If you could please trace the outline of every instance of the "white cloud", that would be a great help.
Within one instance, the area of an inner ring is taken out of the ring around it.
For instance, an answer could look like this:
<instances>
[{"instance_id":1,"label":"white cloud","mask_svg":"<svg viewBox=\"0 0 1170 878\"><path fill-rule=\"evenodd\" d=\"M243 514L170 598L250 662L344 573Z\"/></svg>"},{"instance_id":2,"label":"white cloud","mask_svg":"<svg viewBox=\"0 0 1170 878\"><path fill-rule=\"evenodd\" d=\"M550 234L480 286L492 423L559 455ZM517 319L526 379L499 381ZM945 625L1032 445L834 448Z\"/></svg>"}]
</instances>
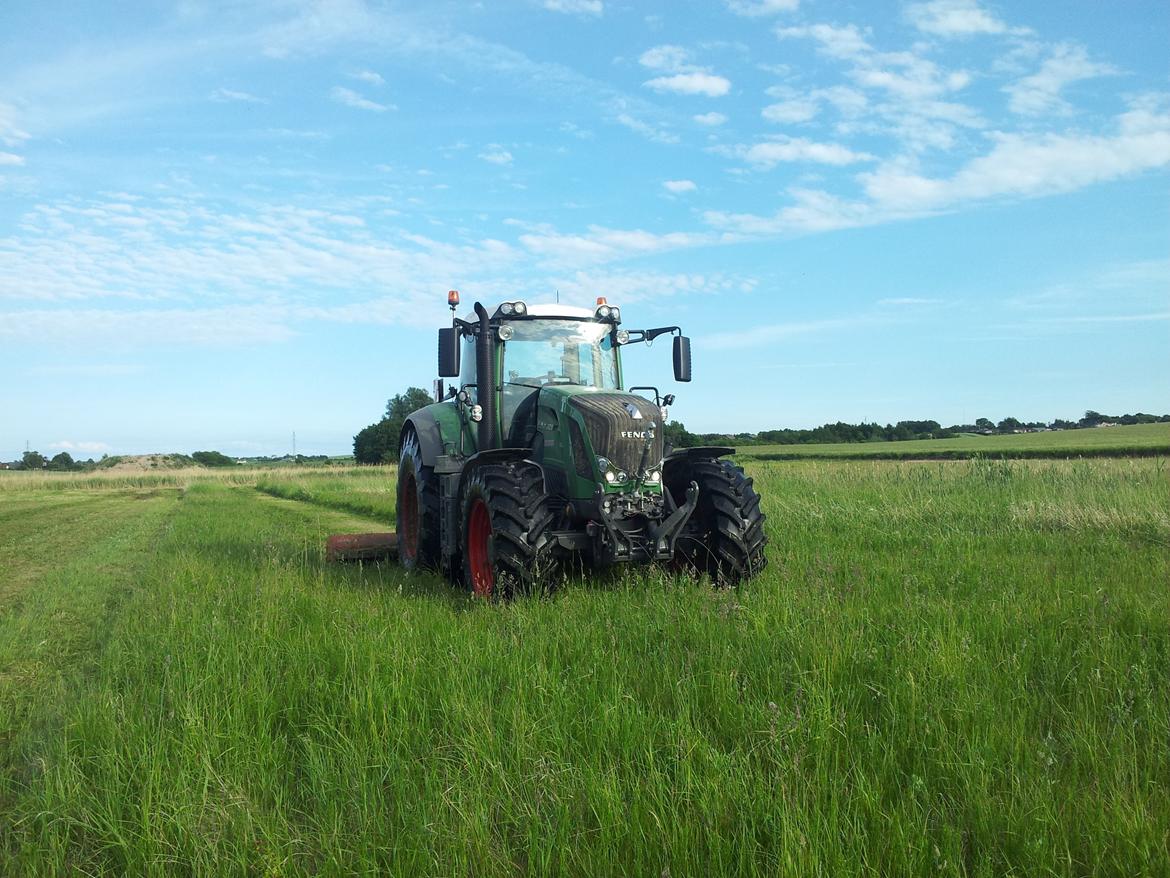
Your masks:
<instances>
[{"instance_id":1,"label":"white cloud","mask_svg":"<svg viewBox=\"0 0 1170 878\"><path fill-rule=\"evenodd\" d=\"M1061 96L1062 89L1074 82L1117 73L1116 69L1110 65L1090 60L1084 48L1075 44L1063 43L1054 47L1037 72L1005 87L1004 91L1009 95L1009 107L1013 113L1028 115L1039 115L1049 113L1068 113L1071 108Z\"/></svg>"},{"instance_id":2,"label":"white cloud","mask_svg":"<svg viewBox=\"0 0 1170 878\"><path fill-rule=\"evenodd\" d=\"M707 223L716 228L745 235L766 235L839 229L927 215L995 199L1039 197L1072 191L1170 165L1170 114L1161 95L1136 99L1129 110L1118 118L1114 135L1065 134L1018 134L998 133L991 136L993 147L985 154L966 163L949 177L928 177L897 160L858 175L865 197L850 200L817 190L791 189L792 202L770 216L714 211L704 214ZM784 160L766 152L757 156L761 160ZM745 159L749 150L738 147Z\"/></svg>"},{"instance_id":3,"label":"white cloud","mask_svg":"<svg viewBox=\"0 0 1170 878\"><path fill-rule=\"evenodd\" d=\"M679 137L665 129L658 128L627 113L623 112L614 117L614 121L652 141L667 144L679 143Z\"/></svg>"},{"instance_id":4,"label":"white cloud","mask_svg":"<svg viewBox=\"0 0 1170 878\"><path fill-rule=\"evenodd\" d=\"M964 70L945 69L925 55L931 48L926 44L916 44L907 51L878 52L868 41L868 35L853 25L840 26L817 24L799 27L777 28L776 35L783 39L809 39L817 43L819 52L844 63L845 74L857 87L838 85L812 90L803 99L833 105L844 119L836 126L839 135L858 134L885 135L896 139L905 151L919 153L932 149L951 150L957 146L961 129L981 129L986 123L977 111L955 99L954 94L966 88L972 81L972 75ZM776 96L799 98L784 93L791 89L769 89ZM796 108L780 107L775 112L796 114Z\"/></svg>"},{"instance_id":5,"label":"white cloud","mask_svg":"<svg viewBox=\"0 0 1170 878\"><path fill-rule=\"evenodd\" d=\"M521 235L519 239L523 246L552 265L583 265L608 262L630 257L710 244L719 241L721 237L707 233L674 232L662 234L639 230L614 229L598 226L590 226L586 234L562 233L543 227Z\"/></svg>"},{"instance_id":6,"label":"white cloud","mask_svg":"<svg viewBox=\"0 0 1170 878\"><path fill-rule=\"evenodd\" d=\"M375 112L384 112L389 109L397 109L392 105L382 104L365 98L351 89L338 86L331 90L330 97L336 102L349 107Z\"/></svg>"},{"instance_id":7,"label":"white cloud","mask_svg":"<svg viewBox=\"0 0 1170 878\"><path fill-rule=\"evenodd\" d=\"M740 158L750 164L762 169L770 169L783 162L807 162L840 166L874 160L873 156L863 152L856 152L840 144L815 142L804 138L778 137L751 145L738 145L727 148L720 147L712 150L721 153Z\"/></svg>"},{"instance_id":8,"label":"white cloud","mask_svg":"<svg viewBox=\"0 0 1170 878\"><path fill-rule=\"evenodd\" d=\"M584 128L570 121L565 121L559 126L559 130L563 133L571 135L579 139L584 140L593 139L594 133L591 129Z\"/></svg>"},{"instance_id":9,"label":"white cloud","mask_svg":"<svg viewBox=\"0 0 1170 878\"><path fill-rule=\"evenodd\" d=\"M738 15L748 17L762 17L796 10L801 0L725 0L728 9Z\"/></svg>"},{"instance_id":10,"label":"white cloud","mask_svg":"<svg viewBox=\"0 0 1170 878\"><path fill-rule=\"evenodd\" d=\"M694 191L698 188L693 181L684 179L685 180L670 180L662 182L663 187L672 193L679 194Z\"/></svg>"},{"instance_id":11,"label":"white cloud","mask_svg":"<svg viewBox=\"0 0 1170 878\"><path fill-rule=\"evenodd\" d=\"M0 102L0 143L10 147L16 147L30 138L29 134L16 125L16 110L10 105Z\"/></svg>"},{"instance_id":12,"label":"white cloud","mask_svg":"<svg viewBox=\"0 0 1170 878\"><path fill-rule=\"evenodd\" d=\"M1170 119L1161 130L1130 132L1123 130L1115 136L1052 134L1037 135L997 134L990 152L969 162L950 178L928 178L893 167L883 168L861 176L865 191L874 202L893 208L923 211L952 206L957 203L1007 196L1036 196L1071 191L1090 185L1126 176L1170 163Z\"/></svg>"},{"instance_id":13,"label":"white cloud","mask_svg":"<svg viewBox=\"0 0 1170 878\"><path fill-rule=\"evenodd\" d=\"M691 60L690 51L677 45L665 44L647 50L639 57L639 63L651 70L662 71L668 74L648 80L644 85L657 91L691 95L698 94L714 97L726 95L730 89L731 82L724 77L713 74L709 68L697 66Z\"/></svg>"},{"instance_id":14,"label":"white cloud","mask_svg":"<svg viewBox=\"0 0 1170 878\"><path fill-rule=\"evenodd\" d=\"M871 47L857 26L851 24L841 27L825 24L776 28L775 32L778 37L811 39L819 43L821 52L831 57L842 59L850 59L871 51Z\"/></svg>"},{"instance_id":15,"label":"white cloud","mask_svg":"<svg viewBox=\"0 0 1170 878\"><path fill-rule=\"evenodd\" d=\"M644 85L656 91L692 95L705 95L711 97L719 97L729 93L731 82L722 76L701 72L677 74L655 78L647 81Z\"/></svg>"},{"instance_id":16,"label":"white cloud","mask_svg":"<svg viewBox=\"0 0 1170 878\"><path fill-rule=\"evenodd\" d=\"M522 252L512 245L492 239L444 242L406 233L379 217L386 205L380 198L348 199L343 204L364 214L322 209L320 197L312 209L271 203L246 212L219 209L202 198L184 199L171 196L131 204L112 200L41 204L19 218L19 232L0 241L0 339L26 340L93 335L116 340L121 332L134 341L150 344L153 331L162 339L212 340L221 328L229 340L244 337L273 340L289 336L292 320L355 318L361 304L386 300L370 312L372 319L410 323L421 294L436 285L435 278L482 276L513 270ZM195 321L189 331L165 325L168 320L182 323L188 315ZM307 313L317 303L326 303L333 311ZM29 311L11 307L18 302L34 303ZM230 327L237 318L244 324L238 332ZM369 229L366 217L379 222Z\"/></svg>"},{"instance_id":17,"label":"white cloud","mask_svg":"<svg viewBox=\"0 0 1170 878\"><path fill-rule=\"evenodd\" d=\"M814 100L803 98L797 98L772 104L763 108L760 115L767 121L777 123L800 123L812 120L818 114L818 105Z\"/></svg>"},{"instance_id":18,"label":"white cloud","mask_svg":"<svg viewBox=\"0 0 1170 878\"><path fill-rule=\"evenodd\" d=\"M209 99L216 102L267 103L267 101L250 93L222 88L214 90L209 96Z\"/></svg>"},{"instance_id":19,"label":"white cloud","mask_svg":"<svg viewBox=\"0 0 1170 878\"><path fill-rule=\"evenodd\" d=\"M478 157L484 161L494 164L501 165L507 165L512 163L513 159L513 155L498 144L489 144L483 152L479 153Z\"/></svg>"},{"instance_id":20,"label":"white cloud","mask_svg":"<svg viewBox=\"0 0 1170 878\"><path fill-rule=\"evenodd\" d=\"M1010 30L1005 23L983 7L975 0L930 0L909 4L905 10L906 16L913 26L926 33L947 38L955 37L959 38L982 34L1003 34Z\"/></svg>"},{"instance_id":21,"label":"white cloud","mask_svg":"<svg viewBox=\"0 0 1170 878\"><path fill-rule=\"evenodd\" d=\"M604 292L610 302L624 306L630 303L650 299L683 295L724 296L743 295L749 293L759 285L757 279L749 276L675 272L621 270L613 271L582 270L566 276L553 275L550 286L561 291L562 301L591 301L594 296Z\"/></svg>"},{"instance_id":22,"label":"white cloud","mask_svg":"<svg viewBox=\"0 0 1170 878\"><path fill-rule=\"evenodd\" d=\"M22 166L26 163L24 157L16 154L5 152L0 152L0 167L7 166Z\"/></svg>"},{"instance_id":23,"label":"white cloud","mask_svg":"<svg viewBox=\"0 0 1170 878\"><path fill-rule=\"evenodd\" d=\"M711 127L715 127L725 124L729 118L725 115L717 112L708 112L708 113L693 115L693 120L699 124Z\"/></svg>"},{"instance_id":24,"label":"white cloud","mask_svg":"<svg viewBox=\"0 0 1170 878\"><path fill-rule=\"evenodd\" d=\"M665 44L650 48L644 52L639 59L640 64L650 69L671 72L685 72L696 69L690 60L690 54L688 50L680 46L669 44Z\"/></svg>"},{"instance_id":25,"label":"white cloud","mask_svg":"<svg viewBox=\"0 0 1170 878\"><path fill-rule=\"evenodd\" d=\"M543 0L543 7L548 10L563 13L581 15L599 16L603 14L604 8L602 0Z\"/></svg>"},{"instance_id":26,"label":"white cloud","mask_svg":"<svg viewBox=\"0 0 1170 878\"><path fill-rule=\"evenodd\" d=\"M385 85L385 80L379 73L369 70L364 70L350 74L351 78L378 87Z\"/></svg>"}]
</instances>

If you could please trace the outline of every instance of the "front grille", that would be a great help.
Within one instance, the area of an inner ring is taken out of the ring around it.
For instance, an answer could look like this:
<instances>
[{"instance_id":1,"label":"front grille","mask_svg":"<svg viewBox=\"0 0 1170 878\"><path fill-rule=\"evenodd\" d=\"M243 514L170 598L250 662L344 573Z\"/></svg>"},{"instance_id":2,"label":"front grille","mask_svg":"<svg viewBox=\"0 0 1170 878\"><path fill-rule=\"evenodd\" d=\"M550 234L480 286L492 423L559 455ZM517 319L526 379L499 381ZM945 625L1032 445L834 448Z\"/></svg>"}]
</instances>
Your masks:
<instances>
[{"instance_id":1,"label":"front grille","mask_svg":"<svg viewBox=\"0 0 1170 878\"><path fill-rule=\"evenodd\" d=\"M636 474L645 441L642 435L653 425L654 435L647 465L655 465L661 460L663 451L663 433L659 410L654 403L639 396L616 393L577 394L571 398L571 403L582 415L588 437L594 453L607 458L631 475ZM635 417L627 406L632 406L642 417Z\"/></svg>"}]
</instances>

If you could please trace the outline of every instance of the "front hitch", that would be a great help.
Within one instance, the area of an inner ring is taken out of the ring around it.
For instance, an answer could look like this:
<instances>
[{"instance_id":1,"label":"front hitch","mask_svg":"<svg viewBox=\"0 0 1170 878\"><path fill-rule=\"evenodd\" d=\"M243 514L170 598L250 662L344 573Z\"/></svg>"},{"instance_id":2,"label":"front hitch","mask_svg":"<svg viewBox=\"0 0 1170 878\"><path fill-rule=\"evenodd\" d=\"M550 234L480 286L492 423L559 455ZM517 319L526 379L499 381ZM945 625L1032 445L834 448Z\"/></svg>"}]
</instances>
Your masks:
<instances>
[{"instance_id":1,"label":"front hitch","mask_svg":"<svg viewBox=\"0 0 1170 878\"><path fill-rule=\"evenodd\" d=\"M697 482L691 481L686 490L685 502L675 510L656 527L650 527L650 537L654 542L655 558L659 560L669 560L673 558L677 537L688 522L698 504L699 490Z\"/></svg>"}]
</instances>

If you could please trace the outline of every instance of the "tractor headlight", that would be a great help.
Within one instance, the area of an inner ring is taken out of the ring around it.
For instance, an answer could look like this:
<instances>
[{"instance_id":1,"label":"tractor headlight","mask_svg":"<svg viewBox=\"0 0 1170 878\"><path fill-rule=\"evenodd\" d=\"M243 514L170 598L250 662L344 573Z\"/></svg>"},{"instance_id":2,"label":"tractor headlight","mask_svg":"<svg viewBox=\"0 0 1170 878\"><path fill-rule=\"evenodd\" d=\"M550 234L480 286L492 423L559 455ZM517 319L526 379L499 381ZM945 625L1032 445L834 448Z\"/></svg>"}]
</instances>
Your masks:
<instances>
[{"instance_id":1,"label":"tractor headlight","mask_svg":"<svg viewBox=\"0 0 1170 878\"><path fill-rule=\"evenodd\" d=\"M629 343L630 337L629 331L623 330L618 330L616 334L616 340L619 345L624 345Z\"/></svg>"},{"instance_id":2,"label":"tractor headlight","mask_svg":"<svg viewBox=\"0 0 1170 878\"><path fill-rule=\"evenodd\" d=\"M607 483L612 484L616 483L617 479L617 473L611 469L607 469L604 474L604 478Z\"/></svg>"},{"instance_id":3,"label":"tractor headlight","mask_svg":"<svg viewBox=\"0 0 1170 878\"><path fill-rule=\"evenodd\" d=\"M514 314L522 316L527 313L527 309L525 303L521 301L514 303Z\"/></svg>"},{"instance_id":4,"label":"tractor headlight","mask_svg":"<svg viewBox=\"0 0 1170 878\"><path fill-rule=\"evenodd\" d=\"M661 474L658 470L654 470L649 473L648 478L649 482L655 484L659 483L661 480Z\"/></svg>"},{"instance_id":5,"label":"tractor headlight","mask_svg":"<svg viewBox=\"0 0 1170 878\"><path fill-rule=\"evenodd\" d=\"M602 319L609 319L613 309L607 305L602 305L597 308L596 313L597 316Z\"/></svg>"},{"instance_id":6,"label":"tractor headlight","mask_svg":"<svg viewBox=\"0 0 1170 878\"><path fill-rule=\"evenodd\" d=\"M511 339L514 334L514 328L508 325L502 325L498 327L497 333L499 340L505 342Z\"/></svg>"},{"instance_id":7,"label":"tractor headlight","mask_svg":"<svg viewBox=\"0 0 1170 878\"><path fill-rule=\"evenodd\" d=\"M621 312L620 307L615 306L611 308L610 316L612 320L616 323L621 323Z\"/></svg>"},{"instance_id":8,"label":"tractor headlight","mask_svg":"<svg viewBox=\"0 0 1170 878\"><path fill-rule=\"evenodd\" d=\"M617 483L624 483L628 480L628 476L626 472L622 471L617 474Z\"/></svg>"},{"instance_id":9,"label":"tractor headlight","mask_svg":"<svg viewBox=\"0 0 1170 878\"><path fill-rule=\"evenodd\" d=\"M480 422L483 418L483 411L481 406L477 404L472 406L470 412L470 419L475 422Z\"/></svg>"},{"instance_id":10,"label":"tractor headlight","mask_svg":"<svg viewBox=\"0 0 1170 878\"><path fill-rule=\"evenodd\" d=\"M509 302L501 303L500 309L500 313L506 316L511 316L514 312L514 307L513 303Z\"/></svg>"}]
</instances>

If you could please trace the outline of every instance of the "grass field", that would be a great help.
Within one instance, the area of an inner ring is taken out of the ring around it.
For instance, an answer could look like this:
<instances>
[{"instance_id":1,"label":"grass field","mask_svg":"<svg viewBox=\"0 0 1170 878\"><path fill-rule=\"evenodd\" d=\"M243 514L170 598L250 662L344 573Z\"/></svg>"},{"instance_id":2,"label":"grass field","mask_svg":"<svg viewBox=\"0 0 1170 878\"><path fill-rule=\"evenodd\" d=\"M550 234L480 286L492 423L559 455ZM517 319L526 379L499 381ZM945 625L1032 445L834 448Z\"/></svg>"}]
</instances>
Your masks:
<instances>
[{"instance_id":1,"label":"grass field","mask_svg":"<svg viewBox=\"0 0 1170 878\"><path fill-rule=\"evenodd\" d=\"M1037 433L984 436L973 434L962 434L953 439L919 440L891 442L757 446L744 447L741 457L765 460L779 460L828 457L897 460L932 459L968 459L979 456L991 459L1046 459L1078 457L1149 456L1170 456L1170 423L1159 423Z\"/></svg>"},{"instance_id":2,"label":"grass field","mask_svg":"<svg viewBox=\"0 0 1170 878\"><path fill-rule=\"evenodd\" d=\"M118 478L5 474L0 480L0 875L307 875L1153 875L1170 873L1170 478L1166 459L925 463L857 461L747 462L769 513L769 569L748 587L728 593L652 571L565 582L553 597L502 604L471 600L432 575L405 576L393 565L329 567L321 559L326 533L386 527L393 517L392 470L182 471Z\"/></svg>"}]
</instances>

